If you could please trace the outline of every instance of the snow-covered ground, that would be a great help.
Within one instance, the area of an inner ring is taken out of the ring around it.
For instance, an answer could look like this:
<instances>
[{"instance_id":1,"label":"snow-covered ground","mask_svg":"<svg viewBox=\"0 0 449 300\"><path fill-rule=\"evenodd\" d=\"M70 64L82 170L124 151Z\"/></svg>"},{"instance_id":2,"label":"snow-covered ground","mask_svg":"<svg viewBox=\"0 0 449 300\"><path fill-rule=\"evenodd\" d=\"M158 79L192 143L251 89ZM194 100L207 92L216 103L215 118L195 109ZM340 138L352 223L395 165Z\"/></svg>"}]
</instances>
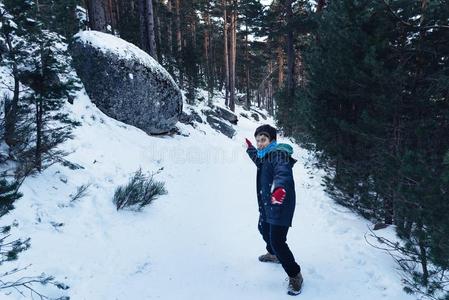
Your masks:
<instances>
[{"instance_id":1,"label":"snow-covered ground","mask_svg":"<svg viewBox=\"0 0 449 300\"><path fill-rule=\"evenodd\" d=\"M56 164L37 176L28 178L21 189L25 197L16 202L16 209L0 219L0 225L8 225L16 219L19 225L12 230L13 237L31 237L31 248L20 254L18 260L1 266L3 271L32 264L22 275L50 274L71 287L65 292L73 299L97 300L102 299L227 299L292 299L286 292L286 276L280 265L259 263L257 256L265 252L264 244L257 230L258 214L255 183L256 168L247 156L243 145L245 136L252 139L255 128L264 122L273 124L273 120L257 122L240 117L236 135L232 140L213 130L206 124L201 124L196 128L178 123L183 135L152 137L137 129L109 118L100 112L82 92L71 108L74 118L84 124L75 130L75 138L64 144L64 148L71 152L68 158L71 162L81 165L85 169L71 170ZM309 166L313 157L294 144L294 157L299 160L294 168L297 196L297 205L293 225L289 232L288 242L303 270L304 290L298 298L318 300L356 299L373 300L384 299L405 300L414 298L403 293L393 260L385 253L375 249L366 243L364 236L371 224L334 203L326 196L321 185L322 172ZM160 171L154 178L165 182L168 194L161 197L141 212L117 211L111 200L116 187L125 183L139 167L148 172ZM70 197L81 184L90 184L87 196L70 205ZM1 291L0 299L24 299L15 290ZM46 295L55 297L63 294L54 288L34 286ZM393 238L393 229L387 228L380 232ZM291 143L282 137L278 141Z\"/></svg>"}]
</instances>

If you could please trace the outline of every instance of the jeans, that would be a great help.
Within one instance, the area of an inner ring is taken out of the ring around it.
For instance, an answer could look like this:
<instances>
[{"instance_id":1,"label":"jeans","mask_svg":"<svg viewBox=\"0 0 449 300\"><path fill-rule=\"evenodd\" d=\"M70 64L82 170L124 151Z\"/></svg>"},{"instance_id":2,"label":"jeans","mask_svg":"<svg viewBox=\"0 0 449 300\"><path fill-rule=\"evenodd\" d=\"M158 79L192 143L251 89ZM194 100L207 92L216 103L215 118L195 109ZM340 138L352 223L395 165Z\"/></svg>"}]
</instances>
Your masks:
<instances>
[{"instance_id":1,"label":"jeans","mask_svg":"<svg viewBox=\"0 0 449 300\"><path fill-rule=\"evenodd\" d=\"M295 259L286 242L289 228L288 226L282 226L270 224L260 220L259 222L258 229L267 245L266 248L269 253L276 255L286 273L287 273L289 277L295 277L301 270L300 266L296 263Z\"/></svg>"}]
</instances>

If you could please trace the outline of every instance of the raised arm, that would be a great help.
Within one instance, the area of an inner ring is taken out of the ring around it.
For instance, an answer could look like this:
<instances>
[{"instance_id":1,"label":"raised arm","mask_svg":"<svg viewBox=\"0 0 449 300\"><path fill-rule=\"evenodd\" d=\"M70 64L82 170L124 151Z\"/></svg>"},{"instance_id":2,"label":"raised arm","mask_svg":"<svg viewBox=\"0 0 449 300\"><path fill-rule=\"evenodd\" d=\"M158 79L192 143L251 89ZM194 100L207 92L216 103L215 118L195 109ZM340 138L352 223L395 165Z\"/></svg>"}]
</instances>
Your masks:
<instances>
[{"instance_id":1,"label":"raised arm","mask_svg":"<svg viewBox=\"0 0 449 300\"><path fill-rule=\"evenodd\" d=\"M259 166L260 160L257 156L257 150L248 139L245 139L248 147L246 151L247 153L251 159L256 165L257 166Z\"/></svg>"}]
</instances>

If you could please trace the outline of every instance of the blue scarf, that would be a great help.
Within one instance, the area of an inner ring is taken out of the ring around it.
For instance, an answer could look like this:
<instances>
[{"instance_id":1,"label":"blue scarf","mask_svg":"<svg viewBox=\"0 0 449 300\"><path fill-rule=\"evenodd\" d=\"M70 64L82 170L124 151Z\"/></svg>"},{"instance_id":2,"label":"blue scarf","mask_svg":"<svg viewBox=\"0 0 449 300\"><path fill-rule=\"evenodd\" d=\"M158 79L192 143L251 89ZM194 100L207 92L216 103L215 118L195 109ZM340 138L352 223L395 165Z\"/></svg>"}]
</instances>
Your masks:
<instances>
[{"instance_id":1,"label":"blue scarf","mask_svg":"<svg viewBox=\"0 0 449 300\"><path fill-rule=\"evenodd\" d=\"M269 152L273 150L277 147L277 143L276 140L274 140L268 145L264 148L260 150L258 148L257 151L257 156L258 158L262 158Z\"/></svg>"}]
</instances>

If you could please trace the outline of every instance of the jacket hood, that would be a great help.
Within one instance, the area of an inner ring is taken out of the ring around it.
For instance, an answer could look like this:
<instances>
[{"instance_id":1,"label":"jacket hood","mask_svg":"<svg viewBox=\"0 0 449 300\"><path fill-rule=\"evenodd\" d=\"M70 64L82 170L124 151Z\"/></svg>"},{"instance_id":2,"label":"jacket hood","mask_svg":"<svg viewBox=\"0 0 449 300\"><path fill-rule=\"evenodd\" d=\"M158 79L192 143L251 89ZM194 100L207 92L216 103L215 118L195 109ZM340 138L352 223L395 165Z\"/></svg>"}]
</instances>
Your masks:
<instances>
[{"instance_id":1,"label":"jacket hood","mask_svg":"<svg viewBox=\"0 0 449 300\"><path fill-rule=\"evenodd\" d=\"M290 156L293 154L293 149L291 145L283 143L278 143L276 148L273 150L279 150L287 152Z\"/></svg>"},{"instance_id":2,"label":"jacket hood","mask_svg":"<svg viewBox=\"0 0 449 300\"><path fill-rule=\"evenodd\" d=\"M290 156L294 153L293 148L291 145L284 143L278 143L275 148L271 149L268 152L278 151L277 150L286 152L289 156L290 162L290 164L293 168L293 165L298 161L292 157Z\"/></svg>"}]
</instances>

